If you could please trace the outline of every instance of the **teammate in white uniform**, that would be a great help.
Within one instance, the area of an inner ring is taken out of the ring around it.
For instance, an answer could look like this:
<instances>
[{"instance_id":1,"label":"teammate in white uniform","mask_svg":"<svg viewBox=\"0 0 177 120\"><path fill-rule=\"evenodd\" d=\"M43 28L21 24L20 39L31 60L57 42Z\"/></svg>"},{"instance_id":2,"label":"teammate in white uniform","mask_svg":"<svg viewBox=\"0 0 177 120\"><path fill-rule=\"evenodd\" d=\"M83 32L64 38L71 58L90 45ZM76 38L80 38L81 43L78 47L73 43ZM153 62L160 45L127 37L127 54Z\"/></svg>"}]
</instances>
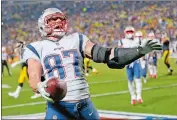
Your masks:
<instances>
[{"instance_id":1,"label":"teammate in white uniform","mask_svg":"<svg viewBox=\"0 0 177 120\"><path fill-rule=\"evenodd\" d=\"M41 35L45 38L41 41L32 43L26 46L24 50L23 58L28 65L29 83L34 92L40 92L42 96L48 101L47 106L46 119L50 119L54 118L61 119L100 119L97 111L93 105L89 98L90 96L88 88L88 85L84 76L83 63L83 58L86 57L91 58L94 62L101 63L106 63L109 68L116 69L121 69L126 65L139 58L143 56L154 49L161 50L163 47L152 41L148 41L143 47L127 49L120 48L106 48L96 45L89 40L85 35L77 33L66 35L68 27L67 18L59 9L55 8L47 8L38 20L38 25ZM66 81L67 85L67 93L64 99L58 102L53 103L52 99L50 98L50 94L45 91L46 83L47 80L53 77L58 77L62 80ZM41 75L45 75L46 80L43 82L41 82Z\"/></svg>"},{"instance_id":2,"label":"teammate in white uniform","mask_svg":"<svg viewBox=\"0 0 177 120\"><path fill-rule=\"evenodd\" d=\"M152 51L154 52L150 52L148 56L148 66L150 77L151 78L157 78L157 59L158 61L157 54L158 54L157 51ZM147 39L150 39L159 43L160 45L160 40L159 40L155 38L155 34L152 32L150 32L147 37Z\"/></svg>"},{"instance_id":3,"label":"teammate in white uniform","mask_svg":"<svg viewBox=\"0 0 177 120\"><path fill-rule=\"evenodd\" d=\"M140 70L141 76L145 84L146 83L147 83L146 77L147 75L147 59L148 55L147 57L148 54L147 54L141 58L140 59L140 67L141 65ZM139 44L142 45L145 41L143 38L143 33L140 31L136 31L135 35L135 39L139 40Z\"/></svg>"},{"instance_id":4,"label":"teammate in white uniform","mask_svg":"<svg viewBox=\"0 0 177 120\"><path fill-rule=\"evenodd\" d=\"M143 102L141 94L142 92L142 83L140 77L140 62L141 61L137 60L135 61L130 64L126 66L126 71L128 79L128 86L131 97L131 104L134 105L136 104L136 101L138 101L138 103L142 103ZM131 48L140 46L141 42L140 44L141 40L139 39L135 39L134 37L135 33L135 29L131 26L127 26L129 27L126 27L124 31L125 37L126 38L122 39L122 47L125 48ZM134 88L134 84L136 85L136 89Z\"/></svg>"}]
</instances>

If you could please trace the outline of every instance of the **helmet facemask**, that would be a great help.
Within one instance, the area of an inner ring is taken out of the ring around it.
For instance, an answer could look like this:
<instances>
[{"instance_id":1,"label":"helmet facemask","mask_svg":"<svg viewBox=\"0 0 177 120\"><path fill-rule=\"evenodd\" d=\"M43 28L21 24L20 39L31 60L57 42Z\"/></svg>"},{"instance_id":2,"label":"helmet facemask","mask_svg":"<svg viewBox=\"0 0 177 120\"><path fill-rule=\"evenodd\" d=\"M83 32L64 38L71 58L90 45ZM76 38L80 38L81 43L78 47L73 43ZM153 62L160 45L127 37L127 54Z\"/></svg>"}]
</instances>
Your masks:
<instances>
[{"instance_id":1,"label":"helmet facemask","mask_svg":"<svg viewBox=\"0 0 177 120\"><path fill-rule=\"evenodd\" d=\"M67 23L66 16L60 13L54 13L56 14L51 14L45 17L44 22L45 26L44 30L47 32L47 36L51 36L60 37L64 35L65 35L65 34L67 31Z\"/></svg>"},{"instance_id":2,"label":"helmet facemask","mask_svg":"<svg viewBox=\"0 0 177 120\"><path fill-rule=\"evenodd\" d=\"M133 39L134 38L135 30L132 26L129 26L125 28L124 33L125 34L125 38L129 39Z\"/></svg>"},{"instance_id":3,"label":"helmet facemask","mask_svg":"<svg viewBox=\"0 0 177 120\"><path fill-rule=\"evenodd\" d=\"M42 36L50 38L53 40L56 40L56 38L60 38L64 36L67 32L68 30L68 26L67 17L59 10L55 8L51 8L47 9L39 19L38 21L39 29L40 33L41 31Z\"/></svg>"},{"instance_id":4,"label":"helmet facemask","mask_svg":"<svg viewBox=\"0 0 177 120\"><path fill-rule=\"evenodd\" d=\"M125 37L129 39L132 39L134 36L134 31L130 30L131 31L125 31Z\"/></svg>"}]
</instances>

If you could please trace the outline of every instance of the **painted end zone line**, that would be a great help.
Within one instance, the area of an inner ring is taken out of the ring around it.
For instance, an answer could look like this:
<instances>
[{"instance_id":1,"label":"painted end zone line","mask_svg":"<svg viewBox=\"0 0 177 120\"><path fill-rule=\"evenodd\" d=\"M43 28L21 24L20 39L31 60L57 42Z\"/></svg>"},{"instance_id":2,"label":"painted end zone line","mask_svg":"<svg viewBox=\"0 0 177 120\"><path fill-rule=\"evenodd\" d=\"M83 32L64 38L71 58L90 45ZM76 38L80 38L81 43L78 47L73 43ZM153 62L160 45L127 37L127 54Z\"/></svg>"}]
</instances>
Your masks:
<instances>
[{"instance_id":1,"label":"painted end zone line","mask_svg":"<svg viewBox=\"0 0 177 120\"><path fill-rule=\"evenodd\" d=\"M99 114L101 118L102 119L107 120L111 120L115 119L113 120L124 119L145 119L147 120L152 119L150 120L157 119L177 119L177 116L167 115L151 114L136 113L128 112L112 111L102 110L98 110ZM43 119L45 115L45 113L39 113L37 114L32 114L24 115L8 116L2 116L2 119Z\"/></svg>"},{"instance_id":2,"label":"painted end zone line","mask_svg":"<svg viewBox=\"0 0 177 120\"><path fill-rule=\"evenodd\" d=\"M12 105L8 106L2 106L2 109L17 108L17 107L30 106L44 104L47 102L45 101L41 101L39 102L35 102L23 104ZM100 94L91 95L91 98L101 97L104 96L113 95L117 95L124 94L129 92L130 91L126 90L125 91L113 92L108 93ZM177 84L169 84L171 85L167 85L152 87L144 88L143 91L155 89L166 88L173 87L177 86Z\"/></svg>"}]
</instances>

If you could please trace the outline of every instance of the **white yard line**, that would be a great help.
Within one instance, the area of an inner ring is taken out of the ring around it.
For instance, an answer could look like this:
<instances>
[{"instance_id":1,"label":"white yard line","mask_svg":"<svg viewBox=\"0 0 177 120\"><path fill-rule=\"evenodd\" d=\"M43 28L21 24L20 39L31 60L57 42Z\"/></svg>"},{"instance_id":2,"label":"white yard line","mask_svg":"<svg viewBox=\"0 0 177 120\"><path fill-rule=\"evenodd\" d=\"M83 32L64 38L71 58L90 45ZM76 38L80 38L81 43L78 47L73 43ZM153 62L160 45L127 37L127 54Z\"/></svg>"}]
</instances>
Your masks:
<instances>
[{"instance_id":1,"label":"white yard line","mask_svg":"<svg viewBox=\"0 0 177 120\"><path fill-rule=\"evenodd\" d=\"M2 86L2 89L6 88L5 89L9 88L13 88L7 84L2 84L1 88Z\"/></svg>"},{"instance_id":2,"label":"white yard line","mask_svg":"<svg viewBox=\"0 0 177 120\"><path fill-rule=\"evenodd\" d=\"M17 108L18 107L29 106L38 105L46 103L46 101L41 101L39 102L35 102L23 104L19 104L7 106L2 106L2 109ZM130 92L127 90L123 91L115 92L112 92L100 94L91 95L91 98L101 97L104 96L113 95L117 95L124 94ZM154 89L167 88L177 86L177 84L172 84L168 85L164 85L153 87L144 88L143 91L151 90Z\"/></svg>"},{"instance_id":3,"label":"white yard line","mask_svg":"<svg viewBox=\"0 0 177 120\"><path fill-rule=\"evenodd\" d=\"M117 82L122 82L127 80L105 80L107 81L96 82L92 82L88 83L89 85L100 84L110 83ZM33 91L29 88L25 88L27 89L22 89L22 91ZM8 93L10 91L5 91L5 93Z\"/></svg>"},{"instance_id":4,"label":"white yard line","mask_svg":"<svg viewBox=\"0 0 177 120\"><path fill-rule=\"evenodd\" d=\"M46 103L46 101L41 101L39 102L34 102L23 104L19 104L8 106L2 106L2 109L14 108L18 107L29 106L37 105Z\"/></svg>"},{"instance_id":5,"label":"white yard line","mask_svg":"<svg viewBox=\"0 0 177 120\"><path fill-rule=\"evenodd\" d=\"M105 93L101 94L91 95L92 98L96 97L100 97L110 95L118 95L128 93L130 92L127 90L124 91L114 92L109 93ZM164 85L152 87L144 88L143 91L155 89L163 88L167 88L177 86L177 84L172 84L168 85Z\"/></svg>"},{"instance_id":6,"label":"white yard line","mask_svg":"<svg viewBox=\"0 0 177 120\"><path fill-rule=\"evenodd\" d=\"M91 85L96 84L102 84L107 83L118 82L127 81L125 79L123 80L109 80L98 82L93 82L87 83Z\"/></svg>"}]
</instances>

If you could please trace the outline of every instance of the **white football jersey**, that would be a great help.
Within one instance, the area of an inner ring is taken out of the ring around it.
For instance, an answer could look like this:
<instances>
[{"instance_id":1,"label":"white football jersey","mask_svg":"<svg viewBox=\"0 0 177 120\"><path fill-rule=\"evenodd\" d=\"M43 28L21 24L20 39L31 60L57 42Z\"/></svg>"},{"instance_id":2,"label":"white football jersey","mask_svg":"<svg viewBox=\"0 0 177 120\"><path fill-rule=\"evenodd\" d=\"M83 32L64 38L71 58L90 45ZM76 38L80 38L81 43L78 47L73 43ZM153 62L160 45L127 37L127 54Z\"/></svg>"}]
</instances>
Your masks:
<instances>
[{"instance_id":1,"label":"white football jersey","mask_svg":"<svg viewBox=\"0 0 177 120\"><path fill-rule=\"evenodd\" d=\"M23 55L23 59L26 61L30 58L34 59L39 60L43 68L43 76L44 74L46 80L53 77L59 77L61 81L62 80L66 81L67 85L67 93L65 97L62 101L77 100L87 98L91 95L89 95L88 84L84 76L83 56L85 45L86 47L86 43L89 39L86 36L82 34L75 33L63 37L62 39L57 42L48 40L44 40L35 42L30 44L25 47L25 50Z\"/></svg>"},{"instance_id":2,"label":"white football jersey","mask_svg":"<svg viewBox=\"0 0 177 120\"><path fill-rule=\"evenodd\" d=\"M8 56L9 55L5 52L3 52L2 55L2 60L7 60Z\"/></svg>"},{"instance_id":3,"label":"white football jersey","mask_svg":"<svg viewBox=\"0 0 177 120\"><path fill-rule=\"evenodd\" d=\"M138 39L132 39L134 40L125 38L121 40L121 47L124 48L132 48L140 46L140 40ZM135 66L134 65L134 62L140 63L139 62L139 60L137 60L135 61L126 66L131 67ZM118 45L120 44L119 42Z\"/></svg>"},{"instance_id":4,"label":"white football jersey","mask_svg":"<svg viewBox=\"0 0 177 120\"><path fill-rule=\"evenodd\" d=\"M123 39L122 40L122 47L125 48L132 48L137 47L141 44L140 43L139 39L132 39L134 40L125 38Z\"/></svg>"}]
</instances>

